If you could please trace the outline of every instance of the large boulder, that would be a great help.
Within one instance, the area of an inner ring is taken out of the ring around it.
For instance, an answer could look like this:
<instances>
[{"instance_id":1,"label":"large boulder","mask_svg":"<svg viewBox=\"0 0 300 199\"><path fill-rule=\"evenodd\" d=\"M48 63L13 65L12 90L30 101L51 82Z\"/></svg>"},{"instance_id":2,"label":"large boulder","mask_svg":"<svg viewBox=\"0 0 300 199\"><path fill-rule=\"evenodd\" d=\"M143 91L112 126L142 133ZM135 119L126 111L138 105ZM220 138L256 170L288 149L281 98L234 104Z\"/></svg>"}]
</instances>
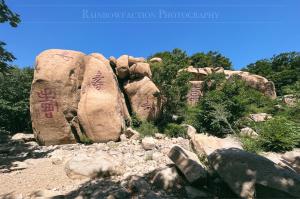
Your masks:
<instances>
[{"instance_id":1,"label":"large boulder","mask_svg":"<svg viewBox=\"0 0 300 199\"><path fill-rule=\"evenodd\" d=\"M184 69L179 70L179 72L184 71L185 71L192 74L193 76L192 80L195 81L204 81L208 75L210 75L214 73L224 73L224 69L221 67L214 67L216 68L210 67L198 68L191 66L188 67Z\"/></svg>"},{"instance_id":2,"label":"large boulder","mask_svg":"<svg viewBox=\"0 0 300 199\"><path fill-rule=\"evenodd\" d=\"M100 142L117 141L125 127L127 115L125 108L123 96L120 92L116 78L108 61L100 54L96 55L85 56L85 71L82 85L80 101L78 107L78 118L83 129L88 138L95 142Z\"/></svg>"},{"instance_id":3,"label":"large boulder","mask_svg":"<svg viewBox=\"0 0 300 199\"><path fill-rule=\"evenodd\" d=\"M157 119L160 113L162 103L159 90L156 86L148 77L144 77L144 78L132 81L129 81L125 84L124 89L129 99L131 107L134 113L138 114L137 115L140 119L155 120Z\"/></svg>"},{"instance_id":4,"label":"large boulder","mask_svg":"<svg viewBox=\"0 0 300 199\"><path fill-rule=\"evenodd\" d=\"M51 49L44 51L37 56L34 74L34 78L32 83L30 99L30 108L33 131L39 143L43 145L48 145L72 143L76 141L71 129L74 118L76 118L81 83L84 65L83 59L85 55L80 52L68 50Z\"/></svg>"},{"instance_id":5,"label":"large boulder","mask_svg":"<svg viewBox=\"0 0 300 199\"><path fill-rule=\"evenodd\" d=\"M133 65L134 64L146 62L146 59L142 57L137 57L129 56L128 58L129 66Z\"/></svg>"},{"instance_id":6,"label":"large boulder","mask_svg":"<svg viewBox=\"0 0 300 199\"><path fill-rule=\"evenodd\" d=\"M244 198L300 198L300 176L293 172L277 165L271 161L261 156L238 149L234 148L218 150L208 156L208 161L215 171L239 197Z\"/></svg>"},{"instance_id":7,"label":"large boulder","mask_svg":"<svg viewBox=\"0 0 300 199\"><path fill-rule=\"evenodd\" d=\"M269 98L274 99L277 97L275 87L273 82L271 81L269 81L265 78L261 76L249 73L250 72L238 71L224 70L224 73L227 79L230 79L234 77L237 77L245 81L247 85L261 92L266 96L271 97Z\"/></svg>"},{"instance_id":8,"label":"large boulder","mask_svg":"<svg viewBox=\"0 0 300 199\"><path fill-rule=\"evenodd\" d=\"M193 131L191 127L189 127L188 136L194 149L198 155L203 156L208 156L216 150L221 149L226 149L234 147L237 148L242 149L241 143L239 141L232 137L220 138L214 137L216 136L211 136L204 134L199 134L194 131Z\"/></svg>"}]
</instances>

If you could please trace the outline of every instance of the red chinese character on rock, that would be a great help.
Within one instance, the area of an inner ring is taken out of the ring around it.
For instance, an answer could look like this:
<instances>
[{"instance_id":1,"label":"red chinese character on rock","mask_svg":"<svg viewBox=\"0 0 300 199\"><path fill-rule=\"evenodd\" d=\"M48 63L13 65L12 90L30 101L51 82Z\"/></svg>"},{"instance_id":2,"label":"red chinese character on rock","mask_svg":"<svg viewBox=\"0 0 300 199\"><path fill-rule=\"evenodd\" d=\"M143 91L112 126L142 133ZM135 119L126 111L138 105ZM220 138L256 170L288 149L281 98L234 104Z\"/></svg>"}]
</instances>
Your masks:
<instances>
[{"instance_id":1,"label":"red chinese character on rock","mask_svg":"<svg viewBox=\"0 0 300 199\"><path fill-rule=\"evenodd\" d=\"M143 107L145 111L151 109L151 105L148 100L149 96L148 95L146 102L141 105L141 107Z\"/></svg>"},{"instance_id":2,"label":"red chinese character on rock","mask_svg":"<svg viewBox=\"0 0 300 199\"><path fill-rule=\"evenodd\" d=\"M94 77L92 79L91 83L94 88L98 90L101 90L101 86L102 87L104 83L103 81L104 77L100 71L98 71Z\"/></svg>"},{"instance_id":3,"label":"red chinese character on rock","mask_svg":"<svg viewBox=\"0 0 300 199\"><path fill-rule=\"evenodd\" d=\"M39 92L37 92L38 98L39 96L39 101L41 104L41 111L45 113L45 117L48 118L53 118L53 114L51 113L55 110L55 106L58 111L58 104L55 99L56 99L56 93L52 90L48 88L45 88L45 89Z\"/></svg>"}]
</instances>

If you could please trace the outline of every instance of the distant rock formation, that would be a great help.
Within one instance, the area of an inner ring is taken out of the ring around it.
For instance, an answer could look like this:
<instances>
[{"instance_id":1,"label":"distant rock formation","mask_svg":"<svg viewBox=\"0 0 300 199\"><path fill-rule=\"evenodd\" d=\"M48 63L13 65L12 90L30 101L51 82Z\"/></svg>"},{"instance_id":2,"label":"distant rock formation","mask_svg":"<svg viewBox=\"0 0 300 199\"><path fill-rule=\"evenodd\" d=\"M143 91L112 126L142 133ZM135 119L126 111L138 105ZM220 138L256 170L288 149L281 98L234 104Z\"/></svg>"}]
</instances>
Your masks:
<instances>
[{"instance_id":1,"label":"distant rock formation","mask_svg":"<svg viewBox=\"0 0 300 199\"><path fill-rule=\"evenodd\" d=\"M197 68L190 66L186 68L179 71L185 71L192 74L193 76L192 81L190 81L191 85L191 88L187 96L188 103L191 105L195 105L203 95L204 93L204 81L207 76L215 73L224 74L226 78L226 79L230 79L234 77L235 76L245 81L247 85L259 91L272 99L274 99L277 97L275 88L274 83L261 76L249 73L250 72L239 71L225 70L221 67L217 67L215 68L211 67Z\"/></svg>"}]
</instances>

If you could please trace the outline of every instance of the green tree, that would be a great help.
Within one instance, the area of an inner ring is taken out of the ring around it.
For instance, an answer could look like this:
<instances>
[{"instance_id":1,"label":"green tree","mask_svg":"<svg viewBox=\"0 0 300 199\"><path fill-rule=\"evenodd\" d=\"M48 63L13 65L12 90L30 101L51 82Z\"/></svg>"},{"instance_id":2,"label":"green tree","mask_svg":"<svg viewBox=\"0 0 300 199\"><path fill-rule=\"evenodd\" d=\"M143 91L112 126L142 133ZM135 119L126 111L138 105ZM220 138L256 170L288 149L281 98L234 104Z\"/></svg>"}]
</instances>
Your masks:
<instances>
[{"instance_id":1,"label":"green tree","mask_svg":"<svg viewBox=\"0 0 300 199\"><path fill-rule=\"evenodd\" d=\"M159 56L163 58L163 63L155 63L151 65L153 76L153 80L155 84L159 87L163 101L162 114L159 120L162 126L164 125L172 120L172 115L182 115L184 111L186 104L186 96L189 89L189 85L188 82L191 77L191 75L185 72L178 73L179 70L184 68L188 66L189 60L187 54L183 51L179 49L174 49L173 51L169 52L156 53L156 54L152 56Z\"/></svg>"},{"instance_id":2,"label":"green tree","mask_svg":"<svg viewBox=\"0 0 300 199\"><path fill-rule=\"evenodd\" d=\"M0 23L4 23L7 22L13 27L18 27L16 26L20 23L20 19L19 15L11 11L6 4L4 0L0 0ZM10 63L16 59L10 52L6 51L4 47L7 44L4 42L0 41L0 73L5 73L10 66L9 62Z\"/></svg>"},{"instance_id":3,"label":"green tree","mask_svg":"<svg viewBox=\"0 0 300 199\"><path fill-rule=\"evenodd\" d=\"M33 80L33 68L28 68L20 69L16 67L8 69L8 74L4 75L0 73L0 122L1 126L0 131L3 131L13 133L23 131L31 131L31 123L29 107L29 100L32 78Z\"/></svg>"},{"instance_id":4,"label":"green tree","mask_svg":"<svg viewBox=\"0 0 300 199\"><path fill-rule=\"evenodd\" d=\"M195 67L203 68L204 67L222 67L225 69L231 69L232 64L229 58L228 58L217 52L213 51L209 51L208 53L202 53L204 52L197 53L191 56L190 59L190 63Z\"/></svg>"}]
</instances>

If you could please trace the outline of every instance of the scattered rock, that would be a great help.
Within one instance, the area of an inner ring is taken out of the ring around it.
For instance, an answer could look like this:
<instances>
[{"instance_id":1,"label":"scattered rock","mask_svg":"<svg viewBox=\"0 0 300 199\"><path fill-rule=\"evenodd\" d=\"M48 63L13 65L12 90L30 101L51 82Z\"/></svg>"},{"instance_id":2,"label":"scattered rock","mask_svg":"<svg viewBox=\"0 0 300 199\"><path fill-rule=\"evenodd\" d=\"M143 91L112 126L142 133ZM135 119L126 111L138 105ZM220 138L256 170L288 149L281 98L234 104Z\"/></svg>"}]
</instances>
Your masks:
<instances>
[{"instance_id":1,"label":"scattered rock","mask_svg":"<svg viewBox=\"0 0 300 199\"><path fill-rule=\"evenodd\" d=\"M255 122L263 122L272 118L273 117L269 114L265 113L258 113L256 114L251 114L249 115L251 120L253 120Z\"/></svg>"},{"instance_id":2,"label":"scattered rock","mask_svg":"<svg viewBox=\"0 0 300 199\"><path fill-rule=\"evenodd\" d=\"M120 137L120 141L122 142L127 141L127 136L125 134L121 134Z\"/></svg>"},{"instance_id":3,"label":"scattered rock","mask_svg":"<svg viewBox=\"0 0 300 199\"><path fill-rule=\"evenodd\" d=\"M136 140L140 139L140 133L139 132L135 130L130 127L128 127L125 132L126 137L131 139Z\"/></svg>"},{"instance_id":4,"label":"scattered rock","mask_svg":"<svg viewBox=\"0 0 300 199\"><path fill-rule=\"evenodd\" d=\"M142 147L146 150L150 150L154 149L156 145L155 140L153 137L146 137L142 139Z\"/></svg>"},{"instance_id":5,"label":"scattered rock","mask_svg":"<svg viewBox=\"0 0 300 199\"><path fill-rule=\"evenodd\" d=\"M207 173L204 166L201 164L196 154L195 154L180 147L175 145L171 149L168 155L170 159L174 162L177 168L183 173L187 180L191 183L197 182L201 184L206 184L207 177Z\"/></svg>"},{"instance_id":6,"label":"scattered rock","mask_svg":"<svg viewBox=\"0 0 300 199\"><path fill-rule=\"evenodd\" d=\"M151 63L156 63L154 62L161 63L162 63L162 59L158 57L154 57L149 60Z\"/></svg>"},{"instance_id":7,"label":"scattered rock","mask_svg":"<svg viewBox=\"0 0 300 199\"><path fill-rule=\"evenodd\" d=\"M118 175L122 173L121 163L110 155L104 152L99 151L96 153L91 155L83 154L85 153L79 154L77 155L72 158L66 163L65 168L66 174L72 179L94 178L99 177L105 177L114 175Z\"/></svg>"},{"instance_id":8,"label":"scattered rock","mask_svg":"<svg viewBox=\"0 0 300 199\"><path fill-rule=\"evenodd\" d=\"M235 148L225 149L218 150L207 157L210 164L217 173L239 197L244 198L290 198L294 197L296 198L300 196L300 176L292 172L277 165L271 161L261 156L251 153L246 152L240 149Z\"/></svg>"},{"instance_id":9,"label":"scattered rock","mask_svg":"<svg viewBox=\"0 0 300 199\"><path fill-rule=\"evenodd\" d=\"M13 135L11 139L16 141L20 141L27 142L35 141L35 139L34 134L26 134L22 133L18 133L14 135Z\"/></svg>"},{"instance_id":10,"label":"scattered rock","mask_svg":"<svg viewBox=\"0 0 300 199\"><path fill-rule=\"evenodd\" d=\"M159 133L155 133L154 137L157 139L163 139L167 136L166 135Z\"/></svg>"},{"instance_id":11,"label":"scattered rock","mask_svg":"<svg viewBox=\"0 0 300 199\"><path fill-rule=\"evenodd\" d=\"M244 127L246 128L242 128L240 131L240 134L241 136L254 138L258 137L258 135L253 129L249 127Z\"/></svg>"}]
</instances>

